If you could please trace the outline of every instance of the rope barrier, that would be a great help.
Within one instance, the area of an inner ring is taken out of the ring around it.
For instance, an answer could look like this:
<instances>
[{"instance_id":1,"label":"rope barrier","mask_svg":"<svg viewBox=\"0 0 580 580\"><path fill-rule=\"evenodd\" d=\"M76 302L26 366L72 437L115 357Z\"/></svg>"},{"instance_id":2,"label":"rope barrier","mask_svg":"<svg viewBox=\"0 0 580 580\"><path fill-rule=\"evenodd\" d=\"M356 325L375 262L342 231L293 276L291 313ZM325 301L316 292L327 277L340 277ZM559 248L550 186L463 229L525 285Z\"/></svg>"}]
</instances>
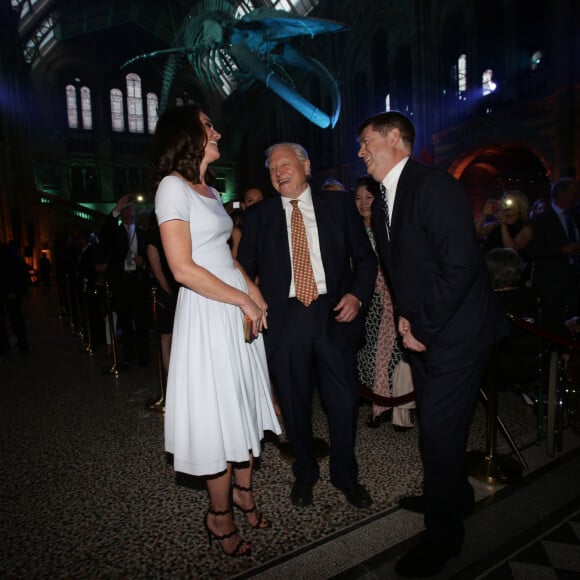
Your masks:
<instances>
[{"instance_id":1,"label":"rope barrier","mask_svg":"<svg viewBox=\"0 0 580 580\"><path fill-rule=\"evenodd\" d=\"M399 406L410 402L415 399L415 393L414 391L398 397L385 397L377 394L360 384L358 389L359 395L369 400L382 406L393 407Z\"/></svg>"},{"instance_id":2,"label":"rope barrier","mask_svg":"<svg viewBox=\"0 0 580 580\"><path fill-rule=\"evenodd\" d=\"M534 323L530 323L525 319L514 315L508 314L508 318L515 324L521 328L535 335L567 348L575 350L580 350L580 340L559 335L547 329L547 328L538 326Z\"/></svg>"}]
</instances>

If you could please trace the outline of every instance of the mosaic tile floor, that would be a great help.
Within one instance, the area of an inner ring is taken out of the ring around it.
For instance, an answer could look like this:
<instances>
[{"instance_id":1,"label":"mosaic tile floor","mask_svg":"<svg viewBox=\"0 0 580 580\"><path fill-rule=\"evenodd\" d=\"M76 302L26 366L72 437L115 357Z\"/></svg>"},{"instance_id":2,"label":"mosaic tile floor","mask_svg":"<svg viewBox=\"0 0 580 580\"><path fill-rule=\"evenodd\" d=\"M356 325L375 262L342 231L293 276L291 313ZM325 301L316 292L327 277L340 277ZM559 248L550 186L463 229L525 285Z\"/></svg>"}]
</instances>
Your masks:
<instances>
[{"instance_id":1,"label":"mosaic tile floor","mask_svg":"<svg viewBox=\"0 0 580 580\"><path fill-rule=\"evenodd\" d=\"M558 523L555 527L546 532L542 536L511 555L509 559L481 578L485 580L526 580L547 579L551 578L560 580L576 578L580 578L580 510L566 517L566 521Z\"/></svg>"},{"instance_id":2,"label":"mosaic tile floor","mask_svg":"<svg viewBox=\"0 0 580 580\"><path fill-rule=\"evenodd\" d=\"M31 349L29 356L7 355L0 360L1 405L0 410L0 527L1 533L0 578L224 578L249 575L344 535L345 530L369 529L387 514L396 516L384 542L392 546L421 529L420 517L406 515L395 507L400 496L421 491L421 473L416 430L397 434L388 424L373 430L364 425L370 407L361 404L357 448L361 482L367 486L375 502L367 510L354 510L328 480L328 459L321 462L321 479L314 489L314 507L302 511L292 507L288 499L292 478L289 464L272 441L266 441L254 484L257 501L274 525L270 530L253 531L239 515L236 519L244 537L253 544L252 557L233 559L224 556L215 543L210 549L201 523L207 506L207 494L194 478L176 477L163 450L162 416L146 410L144 403L158 392L156 367L130 368L116 379L101 372L107 366L103 351L92 357L81 351L80 339L72 334L69 326L58 318L54 296L39 287L28 305ZM527 446L535 439L535 414L514 392L501 396L500 411L517 444ZM484 412L480 405L474 418L469 447L484 448ZM314 416L315 435L327 440L325 416L316 400ZM499 453L510 453L509 445L499 436ZM480 497L490 492L482 488L478 492Z\"/></svg>"}]
</instances>

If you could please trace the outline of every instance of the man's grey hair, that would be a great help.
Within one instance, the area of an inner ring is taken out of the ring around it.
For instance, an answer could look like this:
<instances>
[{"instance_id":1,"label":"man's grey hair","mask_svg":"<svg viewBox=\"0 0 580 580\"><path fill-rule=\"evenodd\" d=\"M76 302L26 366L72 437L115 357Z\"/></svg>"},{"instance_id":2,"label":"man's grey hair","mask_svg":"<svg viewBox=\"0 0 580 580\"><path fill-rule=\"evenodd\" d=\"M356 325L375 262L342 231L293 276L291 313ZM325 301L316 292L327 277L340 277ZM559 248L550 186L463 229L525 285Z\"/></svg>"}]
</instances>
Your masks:
<instances>
[{"instance_id":1,"label":"man's grey hair","mask_svg":"<svg viewBox=\"0 0 580 580\"><path fill-rule=\"evenodd\" d=\"M265 165L266 168L269 168L269 163L270 157L272 153L276 148L281 147L287 147L292 149L301 162L309 161L309 157L307 152L305 148L299 144L295 143L287 142L280 142L272 145L266 149L265 154L266 158Z\"/></svg>"},{"instance_id":2,"label":"man's grey hair","mask_svg":"<svg viewBox=\"0 0 580 580\"><path fill-rule=\"evenodd\" d=\"M573 187L575 183L575 179L571 177L562 177L556 181L553 185L551 189L551 197L556 200L562 192L567 192Z\"/></svg>"}]
</instances>

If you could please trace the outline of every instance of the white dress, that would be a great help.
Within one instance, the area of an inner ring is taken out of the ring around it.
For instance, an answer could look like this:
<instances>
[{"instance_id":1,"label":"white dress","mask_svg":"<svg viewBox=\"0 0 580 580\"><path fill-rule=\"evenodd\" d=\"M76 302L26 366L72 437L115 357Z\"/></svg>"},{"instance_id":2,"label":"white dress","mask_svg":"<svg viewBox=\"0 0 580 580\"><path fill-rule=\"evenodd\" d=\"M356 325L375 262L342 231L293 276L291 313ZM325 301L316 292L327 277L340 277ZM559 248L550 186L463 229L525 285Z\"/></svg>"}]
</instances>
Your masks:
<instances>
[{"instance_id":1,"label":"white dress","mask_svg":"<svg viewBox=\"0 0 580 580\"><path fill-rule=\"evenodd\" d=\"M272 405L266 359L262 335L250 344L245 342L243 332L243 314L240 307L207 298L188 288L180 287L176 309L167 386L165 420L165 449L174 455L174 470L194 475L216 474L226 469L226 462L248 461L250 449L255 457L260 455L260 442L266 429L280 434L280 427ZM155 208L159 224L176 219L188 222L191 234L193 261L230 285L247 292L247 285L240 271L235 267L228 243L232 228L232 221L223 207L217 192L212 190L216 198L203 197L179 177L167 176L161 182L156 193Z\"/></svg>"}]
</instances>

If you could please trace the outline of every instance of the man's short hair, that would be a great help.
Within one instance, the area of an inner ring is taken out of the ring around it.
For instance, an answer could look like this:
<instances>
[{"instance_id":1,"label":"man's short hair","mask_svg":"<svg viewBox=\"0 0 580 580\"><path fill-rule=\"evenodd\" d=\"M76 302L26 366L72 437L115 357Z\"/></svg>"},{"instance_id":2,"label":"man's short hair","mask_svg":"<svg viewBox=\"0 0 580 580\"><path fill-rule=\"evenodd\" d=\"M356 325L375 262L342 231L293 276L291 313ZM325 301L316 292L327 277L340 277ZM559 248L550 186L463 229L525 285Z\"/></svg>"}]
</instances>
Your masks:
<instances>
[{"instance_id":1,"label":"man's short hair","mask_svg":"<svg viewBox=\"0 0 580 580\"><path fill-rule=\"evenodd\" d=\"M291 148L302 162L310 160L308 154L305 148L297 143L287 142L280 142L272 145L266 149L265 154L266 158L265 167L269 169L269 160L272 153L276 148L283 147L287 147Z\"/></svg>"},{"instance_id":2,"label":"man's short hair","mask_svg":"<svg viewBox=\"0 0 580 580\"><path fill-rule=\"evenodd\" d=\"M378 114L365 120L359 128L357 134L360 136L363 131L370 125L373 130L378 132L385 137L392 129L396 128L400 131L402 140L410 152L412 151L415 139L415 129L411 121L404 115L396 111L391 111Z\"/></svg>"},{"instance_id":3,"label":"man's short hair","mask_svg":"<svg viewBox=\"0 0 580 580\"><path fill-rule=\"evenodd\" d=\"M321 189L325 190L344 191L346 190L344 186L341 182L336 179L331 178L327 178L322 185Z\"/></svg>"},{"instance_id":4,"label":"man's short hair","mask_svg":"<svg viewBox=\"0 0 580 580\"><path fill-rule=\"evenodd\" d=\"M569 190L574 184L575 180L570 177L563 177L556 181L553 185L551 191L551 195L552 199L557 199L561 193Z\"/></svg>"},{"instance_id":5,"label":"man's short hair","mask_svg":"<svg viewBox=\"0 0 580 580\"><path fill-rule=\"evenodd\" d=\"M290 142L280 142L272 145L266 149L265 154L266 158L265 165L266 168L269 168L269 163L270 157L272 153L276 148L283 147L287 147L292 149L298 158L302 162L309 161L308 153L304 147L299 144ZM310 172L307 176L308 177L312 176Z\"/></svg>"}]
</instances>

